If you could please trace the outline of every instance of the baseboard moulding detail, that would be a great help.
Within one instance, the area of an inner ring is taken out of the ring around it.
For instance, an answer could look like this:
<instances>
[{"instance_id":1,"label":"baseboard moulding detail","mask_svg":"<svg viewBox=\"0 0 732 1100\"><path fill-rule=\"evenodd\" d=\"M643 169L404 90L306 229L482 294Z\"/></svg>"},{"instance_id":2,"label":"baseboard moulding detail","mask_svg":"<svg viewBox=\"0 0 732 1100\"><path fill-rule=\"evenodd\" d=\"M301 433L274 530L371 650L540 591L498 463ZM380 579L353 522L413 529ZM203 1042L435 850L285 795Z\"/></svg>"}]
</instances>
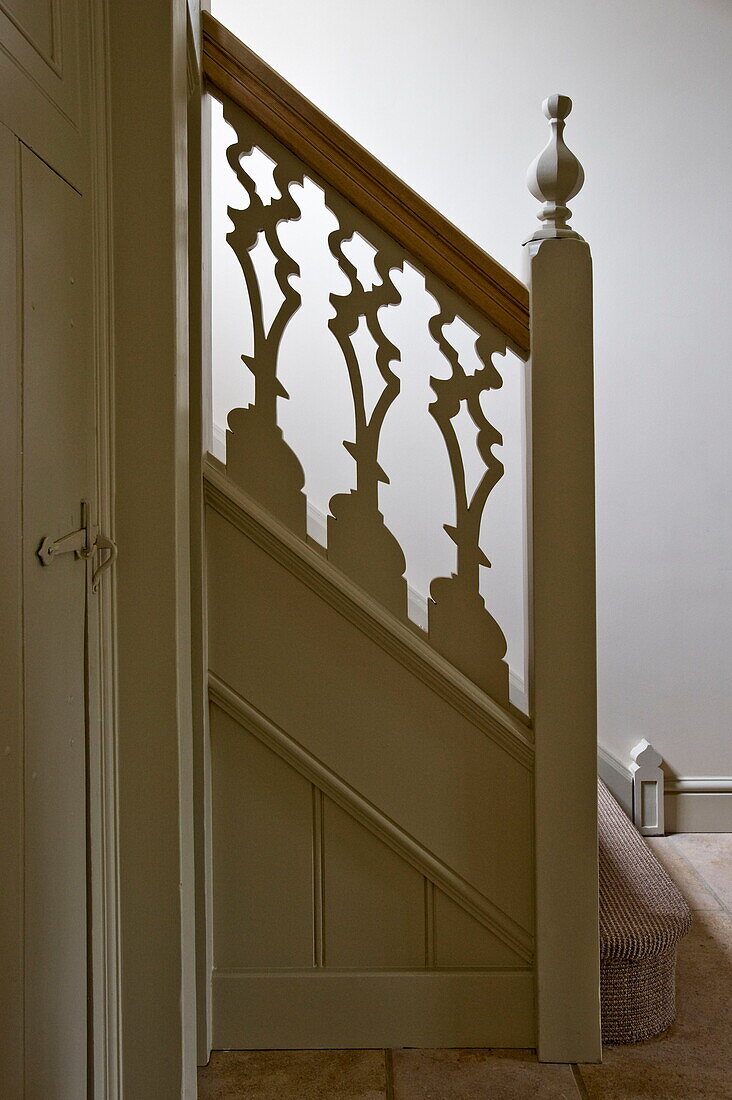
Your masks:
<instances>
[{"instance_id":1,"label":"baseboard moulding detail","mask_svg":"<svg viewBox=\"0 0 732 1100\"><path fill-rule=\"evenodd\" d=\"M633 820L633 778L628 768L619 761L600 745L598 745L597 761L598 765L598 774L631 821Z\"/></svg>"},{"instance_id":2,"label":"baseboard moulding detail","mask_svg":"<svg viewBox=\"0 0 732 1100\"><path fill-rule=\"evenodd\" d=\"M664 772L663 799L664 830L667 834L697 832L732 832L732 777L717 776L673 777ZM598 774L632 822L633 820L633 774L629 767L622 763L602 746L598 745Z\"/></svg>"},{"instance_id":3,"label":"baseboard moulding detail","mask_svg":"<svg viewBox=\"0 0 732 1100\"><path fill-rule=\"evenodd\" d=\"M732 777L680 777L666 780L665 797L666 831L670 833L709 832L732 832Z\"/></svg>"}]
</instances>

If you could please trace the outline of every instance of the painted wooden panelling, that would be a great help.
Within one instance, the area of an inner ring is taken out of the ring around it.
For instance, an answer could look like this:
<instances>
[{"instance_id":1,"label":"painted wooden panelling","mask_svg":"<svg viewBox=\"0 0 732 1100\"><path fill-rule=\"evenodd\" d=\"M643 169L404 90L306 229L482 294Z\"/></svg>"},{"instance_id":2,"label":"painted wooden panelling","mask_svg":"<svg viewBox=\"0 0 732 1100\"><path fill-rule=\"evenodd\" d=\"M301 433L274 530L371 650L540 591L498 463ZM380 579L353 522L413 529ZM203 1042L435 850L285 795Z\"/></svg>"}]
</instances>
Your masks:
<instances>
[{"instance_id":1,"label":"painted wooden panelling","mask_svg":"<svg viewBox=\"0 0 732 1100\"><path fill-rule=\"evenodd\" d=\"M525 965L520 956L440 890L435 888L433 902L434 923L433 944L434 965L439 968L464 967L515 967Z\"/></svg>"},{"instance_id":2,"label":"painted wooden panelling","mask_svg":"<svg viewBox=\"0 0 732 1100\"><path fill-rule=\"evenodd\" d=\"M534 1002L534 977L532 971L346 972L324 970L307 972L267 973L216 972L213 977L214 1041L220 1048L279 1049L337 1047L531 1047L535 1045Z\"/></svg>"},{"instance_id":3,"label":"painted wooden panelling","mask_svg":"<svg viewBox=\"0 0 732 1100\"><path fill-rule=\"evenodd\" d=\"M0 1059L3 1096L85 1096L87 1089L87 706L85 659L88 567L72 553L61 555L51 568L43 568L35 554L43 536L59 537L80 527L82 498L93 499L94 410L90 312L89 214L83 198L5 128L0 125L0 186L2 190L2 265L5 314L2 351L8 386L3 395L1 506L4 519L2 549L7 581L0 592L0 621L7 658L0 669L0 703L4 720L2 765L0 769L0 862L4 868L0 930L3 977L0 986Z\"/></svg>"},{"instance_id":4,"label":"painted wooden panelling","mask_svg":"<svg viewBox=\"0 0 732 1100\"><path fill-rule=\"evenodd\" d=\"M339 805L219 707L211 705L214 860L214 954L216 969L313 966L364 970L469 967L524 967L527 960L436 886L432 879Z\"/></svg>"},{"instance_id":5,"label":"painted wooden panelling","mask_svg":"<svg viewBox=\"0 0 732 1100\"><path fill-rule=\"evenodd\" d=\"M329 800L324 799L323 836L324 959L327 966L365 969L388 968L421 968L425 960L424 877Z\"/></svg>"},{"instance_id":6,"label":"painted wooden panelling","mask_svg":"<svg viewBox=\"0 0 732 1100\"><path fill-rule=\"evenodd\" d=\"M89 433L93 422L90 318L85 304L89 289L89 241L84 203L79 195L28 150L22 150L24 253L24 372L23 395L24 480L25 790L25 988L26 1048L42 1050L46 1056L26 1060L27 1095L80 1095L87 1077L86 1028L87 964L86 903L86 822L85 563L68 554L47 570L34 560L38 542L49 530L62 534L79 526L81 497L91 497L92 473ZM48 210L56 210L55 219L45 217Z\"/></svg>"},{"instance_id":7,"label":"painted wooden panelling","mask_svg":"<svg viewBox=\"0 0 732 1100\"><path fill-rule=\"evenodd\" d=\"M532 854L531 771L474 725L390 654L211 507L207 511L213 874L213 1044L221 1048L416 1045L531 1045L535 1037L531 943Z\"/></svg>"},{"instance_id":8,"label":"painted wooden panelling","mask_svg":"<svg viewBox=\"0 0 732 1100\"><path fill-rule=\"evenodd\" d=\"M40 153L51 166L80 190L84 187L88 178L86 127L86 23L83 0L5 0L0 6L0 98L0 119L26 143Z\"/></svg>"},{"instance_id":9,"label":"painted wooden panelling","mask_svg":"<svg viewBox=\"0 0 732 1100\"><path fill-rule=\"evenodd\" d=\"M312 869L312 786L251 736L238 728L229 717L214 707L211 712L214 912L214 962L216 967L305 967L313 964Z\"/></svg>"},{"instance_id":10,"label":"painted wooden panelling","mask_svg":"<svg viewBox=\"0 0 732 1100\"><path fill-rule=\"evenodd\" d=\"M530 771L502 749L281 566L210 509L207 513L210 667L230 686L384 813L485 896L520 929L531 931L533 918L532 784Z\"/></svg>"}]
</instances>

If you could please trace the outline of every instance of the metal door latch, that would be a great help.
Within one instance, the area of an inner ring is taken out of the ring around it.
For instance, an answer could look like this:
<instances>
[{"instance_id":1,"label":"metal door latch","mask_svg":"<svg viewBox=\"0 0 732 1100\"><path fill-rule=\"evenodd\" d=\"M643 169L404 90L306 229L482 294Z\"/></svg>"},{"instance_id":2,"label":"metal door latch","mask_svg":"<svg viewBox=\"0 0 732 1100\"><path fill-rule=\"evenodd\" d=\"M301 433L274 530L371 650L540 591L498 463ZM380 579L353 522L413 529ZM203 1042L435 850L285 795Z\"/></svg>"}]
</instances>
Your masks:
<instances>
[{"instance_id":1,"label":"metal door latch","mask_svg":"<svg viewBox=\"0 0 732 1100\"><path fill-rule=\"evenodd\" d=\"M37 553L42 565L51 566L57 557L65 553L74 553L78 558L89 559L99 550L109 550L109 556L92 573L92 591L97 592L100 576L112 565L117 555L117 546L109 536L101 534L97 526L90 524L90 507L88 501L81 501L81 524L78 529L55 540L48 536L43 539Z\"/></svg>"}]
</instances>

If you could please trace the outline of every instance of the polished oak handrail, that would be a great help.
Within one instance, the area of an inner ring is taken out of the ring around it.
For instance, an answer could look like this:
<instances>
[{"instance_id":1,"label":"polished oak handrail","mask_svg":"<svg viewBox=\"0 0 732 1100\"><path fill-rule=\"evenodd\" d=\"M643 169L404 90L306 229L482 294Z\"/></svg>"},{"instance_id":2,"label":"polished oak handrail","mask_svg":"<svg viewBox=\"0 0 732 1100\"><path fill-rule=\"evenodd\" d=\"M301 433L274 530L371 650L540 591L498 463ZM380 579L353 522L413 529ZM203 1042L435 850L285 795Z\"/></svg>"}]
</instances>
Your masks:
<instances>
[{"instance_id":1,"label":"polished oak handrail","mask_svg":"<svg viewBox=\"0 0 732 1100\"><path fill-rule=\"evenodd\" d=\"M202 15L203 45L203 71L209 86L232 99L294 153L303 162L406 249L422 264L481 312L505 335L510 345L525 358L529 349L529 297L527 287L460 231L274 71L211 15L205 11Z\"/></svg>"}]
</instances>

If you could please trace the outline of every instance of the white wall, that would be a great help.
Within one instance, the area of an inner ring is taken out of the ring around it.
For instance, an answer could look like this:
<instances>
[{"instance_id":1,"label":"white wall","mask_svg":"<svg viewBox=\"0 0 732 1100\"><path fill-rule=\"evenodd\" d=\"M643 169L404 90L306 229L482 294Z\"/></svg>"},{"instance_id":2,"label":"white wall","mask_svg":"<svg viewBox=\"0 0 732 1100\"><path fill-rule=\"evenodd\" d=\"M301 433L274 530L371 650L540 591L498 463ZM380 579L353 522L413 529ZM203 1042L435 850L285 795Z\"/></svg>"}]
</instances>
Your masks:
<instances>
[{"instance_id":1,"label":"white wall","mask_svg":"<svg viewBox=\"0 0 732 1100\"><path fill-rule=\"evenodd\" d=\"M677 776L732 775L731 709L728 673L732 512L729 499L731 380L727 353L730 231L727 191L732 172L729 107L732 97L732 7L727 0L616 0L611 6L579 0L558 0L549 9L530 0L456 0L448 5L432 0L321 0L311 5L282 0L256 5L236 0L216 0L212 10L265 59L502 263L520 274L521 242L532 230L536 204L524 187L525 168L547 138L539 103L551 91L567 93L576 101L566 136L587 170L585 190L574 202L574 225L592 244L596 278L599 677L601 742L623 762L642 735L651 741Z\"/></svg>"}]
</instances>

